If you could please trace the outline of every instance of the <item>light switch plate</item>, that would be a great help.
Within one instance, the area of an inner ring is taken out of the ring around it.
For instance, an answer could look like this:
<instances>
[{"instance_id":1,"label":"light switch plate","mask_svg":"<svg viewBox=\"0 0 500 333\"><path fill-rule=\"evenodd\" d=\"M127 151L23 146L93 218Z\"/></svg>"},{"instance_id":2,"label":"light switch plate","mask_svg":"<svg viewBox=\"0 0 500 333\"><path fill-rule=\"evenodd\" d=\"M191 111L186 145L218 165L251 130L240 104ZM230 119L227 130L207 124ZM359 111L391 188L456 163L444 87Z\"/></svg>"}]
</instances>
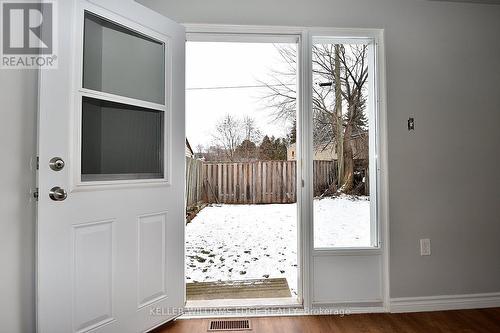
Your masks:
<instances>
[{"instance_id":1,"label":"light switch plate","mask_svg":"<svg viewBox=\"0 0 500 333\"><path fill-rule=\"evenodd\" d=\"M420 239L420 252L421 256L430 256L431 254L431 244L430 239Z\"/></svg>"},{"instance_id":2,"label":"light switch plate","mask_svg":"<svg viewBox=\"0 0 500 333\"><path fill-rule=\"evenodd\" d=\"M415 129L415 120L413 116L411 117L409 117L408 122L408 131L414 131Z\"/></svg>"}]
</instances>

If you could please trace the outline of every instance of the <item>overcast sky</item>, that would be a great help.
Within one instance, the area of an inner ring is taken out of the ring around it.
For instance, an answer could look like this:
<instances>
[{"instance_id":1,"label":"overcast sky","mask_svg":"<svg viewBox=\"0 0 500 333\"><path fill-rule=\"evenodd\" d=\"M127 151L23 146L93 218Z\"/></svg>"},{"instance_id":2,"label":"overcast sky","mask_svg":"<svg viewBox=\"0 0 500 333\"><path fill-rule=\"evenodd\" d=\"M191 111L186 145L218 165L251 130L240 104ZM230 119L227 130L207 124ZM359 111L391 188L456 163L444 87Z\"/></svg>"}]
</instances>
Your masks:
<instances>
[{"instance_id":1,"label":"overcast sky","mask_svg":"<svg viewBox=\"0 0 500 333\"><path fill-rule=\"evenodd\" d=\"M284 69L284 65L274 45L269 43L232 43L210 42L187 42L186 48L186 135L194 150L200 144L206 146L212 143L213 139L212 134L216 124L226 113L242 119L246 115L254 117L263 134L272 135L279 137L285 136L288 132L290 124L273 121L272 109L267 108L261 97L266 93L267 89L258 87L244 88L217 88L222 87L255 86L260 85L259 80L264 81L268 80L270 71Z\"/></svg>"}]
</instances>

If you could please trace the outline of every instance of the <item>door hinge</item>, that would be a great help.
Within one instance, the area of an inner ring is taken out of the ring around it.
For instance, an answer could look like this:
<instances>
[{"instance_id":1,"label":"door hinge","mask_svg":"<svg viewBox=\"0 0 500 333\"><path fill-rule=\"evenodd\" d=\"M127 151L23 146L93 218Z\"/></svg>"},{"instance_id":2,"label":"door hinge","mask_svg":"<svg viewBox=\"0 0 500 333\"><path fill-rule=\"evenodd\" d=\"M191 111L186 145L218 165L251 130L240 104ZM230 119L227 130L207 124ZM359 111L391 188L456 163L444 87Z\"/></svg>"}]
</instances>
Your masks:
<instances>
[{"instance_id":1,"label":"door hinge","mask_svg":"<svg viewBox=\"0 0 500 333\"><path fill-rule=\"evenodd\" d=\"M39 156L37 156L36 159L36 170L39 170Z\"/></svg>"},{"instance_id":2,"label":"door hinge","mask_svg":"<svg viewBox=\"0 0 500 333\"><path fill-rule=\"evenodd\" d=\"M38 201L39 197L39 188L35 188L35 190L33 192L33 198L36 200L34 201Z\"/></svg>"}]
</instances>

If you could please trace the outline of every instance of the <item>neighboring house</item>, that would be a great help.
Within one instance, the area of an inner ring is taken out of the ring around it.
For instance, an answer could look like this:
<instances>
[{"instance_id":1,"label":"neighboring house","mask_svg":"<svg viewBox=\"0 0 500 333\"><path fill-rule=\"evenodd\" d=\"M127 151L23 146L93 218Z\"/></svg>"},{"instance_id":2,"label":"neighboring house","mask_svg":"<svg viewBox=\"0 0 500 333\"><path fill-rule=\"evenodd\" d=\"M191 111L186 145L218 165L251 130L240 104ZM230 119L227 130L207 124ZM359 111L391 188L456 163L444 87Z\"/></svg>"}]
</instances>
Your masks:
<instances>
[{"instance_id":1,"label":"neighboring house","mask_svg":"<svg viewBox=\"0 0 500 333\"><path fill-rule=\"evenodd\" d=\"M185 144L185 156L187 157L194 158L195 156L194 151L193 151L189 142L187 138L186 137Z\"/></svg>"},{"instance_id":2,"label":"neighboring house","mask_svg":"<svg viewBox=\"0 0 500 333\"><path fill-rule=\"evenodd\" d=\"M322 146L316 146L314 150L314 155L313 159L316 160L323 160L328 161L335 160L337 159L335 151L335 148L333 143L329 143L326 147ZM292 143L287 149L287 160L296 160L296 143Z\"/></svg>"},{"instance_id":3,"label":"neighboring house","mask_svg":"<svg viewBox=\"0 0 500 333\"><path fill-rule=\"evenodd\" d=\"M359 160L368 159L368 132L363 132L361 133L357 133L352 135L353 150L354 154L354 159ZM314 147L314 151L313 160L326 161L337 160L337 156L335 150L335 143L330 143L326 145L318 145ZM287 160L296 160L296 143L292 144L287 147Z\"/></svg>"},{"instance_id":4,"label":"neighboring house","mask_svg":"<svg viewBox=\"0 0 500 333\"><path fill-rule=\"evenodd\" d=\"M194 154L194 158L199 160L204 161L206 160L206 156L205 158L206 153L203 153L199 152Z\"/></svg>"}]
</instances>

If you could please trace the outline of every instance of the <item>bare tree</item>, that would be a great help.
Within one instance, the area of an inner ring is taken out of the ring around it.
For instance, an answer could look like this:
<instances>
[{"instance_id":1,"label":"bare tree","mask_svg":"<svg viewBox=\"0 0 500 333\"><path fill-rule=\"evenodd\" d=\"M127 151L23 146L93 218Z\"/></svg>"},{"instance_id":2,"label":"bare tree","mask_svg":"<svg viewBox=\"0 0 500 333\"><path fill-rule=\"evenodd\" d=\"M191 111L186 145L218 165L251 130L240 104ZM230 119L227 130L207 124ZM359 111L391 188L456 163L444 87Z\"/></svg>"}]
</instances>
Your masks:
<instances>
[{"instance_id":1,"label":"bare tree","mask_svg":"<svg viewBox=\"0 0 500 333\"><path fill-rule=\"evenodd\" d=\"M205 147L201 144L197 144L196 146L195 157L198 158L203 158L204 156Z\"/></svg>"},{"instance_id":2,"label":"bare tree","mask_svg":"<svg viewBox=\"0 0 500 333\"><path fill-rule=\"evenodd\" d=\"M210 152L210 158L222 157L222 160L231 161L249 161L257 158L257 148L256 143L260 141L262 134L256 123L255 119L249 116L245 116L240 120L229 114L227 114L217 122L213 136L215 146L211 147ZM223 152L223 156L220 156L220 152Z\"/></svg>"},{"instance_id":3,"label":"bare tree","mask_svg":"<svg viewBox=\"0 0 500 333\"><path fill-rule=\"evenodd\" d=\"M278 44L275 46L281 58L286 65L283 71L272 70L270 74L270 80L259 82L266 87L268 92L262 98L267 101L267 106L275 109L275 115L276 119L289 120L295 123L297 110L296 105L297 93L296 95L297 61L297 49L293 46L286 46Z\"/></svg>"},{"instance_id":4,"label":"bare tree","mask_svg":"<svg viewBox=\"0 0 500 333\"><path fill-rule=\"evenodd\" d=\"M220 119L216 125L215 132L213 136L215 143L219 146L223 148L227 159L230 161L234 161L236 148L239 146L243 138L241 122L229 114L227 114L221 119Z\"/></svg>"},{"instance_id":5,"label":"bare tree","mask_svg":"<svg viewBox=\"0 0 500 333\"><path fill-rule=\"evenodd\" d=\"M256 124L255 120L254 118L249 116L245 116L242 122L244 134L244 139L248 141L255 142L253 143L260 141L262 135L260 130Z\"/></svg>"},{"instance_id":6,"label":"bare tree","mask_svg":"<svg viewBox=\"0 0 500 333\"><path fill-rule=\"evenodd\" d=\"M356 131L363 130L366 126L366 117L365 113L366 105L366 85L368 77L367 45L349 45L349 53L344 46L340 48L340 60L344 69L344 75L342 81L344 87L343 96L347 103L347 112L343 119L344 127L343 154L344 159L343 164L343 176L340 190L347 193L353 191L354 179L354 147L355 143L353 139Z\"/></svg>"},{"instance_id":7,"label":"bare tree","mask_svg":"<svg viewBox=\"0 0 500 333\"><path fill-rule=\"evenodd\" d=\"M368 71L367 54L367 46L354 44L314 44L312 60L313 70L313 89L312 94L314 146L325 148L333 143L336 151L339 168L339 174L337 186L339 191L347 193L353 191L354 167L353 137L358 133L366 129L366 118L365 114ZM297 63L296 47L284 46L276 46L281 57L287 66L287 70L283 72L271 72L271 80L262 83L266 85L268 92L264 97L270 107L274 107L276 117L283 119L295 119L296 113L296 85L289 82L296 77Z\"/></svg>"}]
</instances>

